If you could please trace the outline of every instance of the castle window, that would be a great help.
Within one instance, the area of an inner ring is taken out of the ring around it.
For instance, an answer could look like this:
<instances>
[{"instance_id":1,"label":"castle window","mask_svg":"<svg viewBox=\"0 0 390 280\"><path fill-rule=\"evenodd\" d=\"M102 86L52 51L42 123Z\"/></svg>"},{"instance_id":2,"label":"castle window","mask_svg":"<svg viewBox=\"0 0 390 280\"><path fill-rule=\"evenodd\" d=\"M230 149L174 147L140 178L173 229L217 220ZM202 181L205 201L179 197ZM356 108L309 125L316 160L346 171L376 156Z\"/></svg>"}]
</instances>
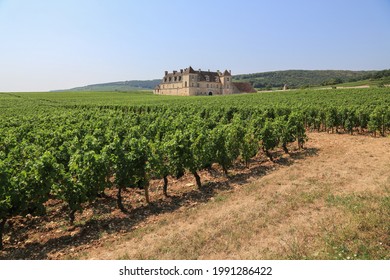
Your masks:
<instances>
[{"instance_id":1,"label":"castle window","mask_svg":"<svg viewBox=\"0 0 390 280\"><path fill-rule=\"evenodd\" d=\"M198 82L197 85L198 88L200 86Z\"/></svg>"},{"instance_id":2,"label":"castle window","mask_svg":"<svg viewBox=\"0 0 390 280\"><path fill-rule=\"evenodd\" d=\"M171 82L171 77L169 77L169 82Z\"/></svg>"},{"instance_id":3,"label":"castle window","mask_svg":"<svg viewBox=\"0 0 390 280\"><path fill-rule=\"evenodd\" d=\"M177 81L177 77L174 77L174 81Z\"/></svg>"},{"instance_id":4,"label":"castle window","mask_svg":"<svg viewBox=\"0 0 390 280\"><path fill-rule=\"evenodd\" d=\"M167 78L164 78L164 82L167 82Z\"/></svg>"},{"instance_id":5,"label":"castle window","mask_svg":"<svg viewBox=\"0 0 390 280\"><path fill-rule=\"evenodd\" d=\"M182 77L180 76L179 76L179 80L180 82Z\"/></svg>"},{"instance_id":6,"label":"castle window","mask_svg":"<svg viewBox=\"0 0 390 280\"><path fill-rule=\"evenodd\" d=\"M227 78L227 81L229 81L229 78Z\"/></svg>"},{"instance_id":7,"label":"castle window","mask_svg":"<svg viewBox=\"0 0 390 280\"><path fill-rule=\"evenodd\" d=\"M185 81L185 87L187 87L187 81Z\"/></svg>"}]
</instances>

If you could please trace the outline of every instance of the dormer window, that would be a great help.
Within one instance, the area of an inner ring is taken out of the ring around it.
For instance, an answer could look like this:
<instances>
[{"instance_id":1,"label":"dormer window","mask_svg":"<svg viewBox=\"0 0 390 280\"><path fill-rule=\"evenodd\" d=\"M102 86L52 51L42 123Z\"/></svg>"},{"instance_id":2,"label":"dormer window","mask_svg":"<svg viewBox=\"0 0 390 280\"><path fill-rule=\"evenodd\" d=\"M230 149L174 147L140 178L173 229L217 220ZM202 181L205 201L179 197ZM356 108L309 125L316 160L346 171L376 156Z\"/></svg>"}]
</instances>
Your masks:
<instances>
[{"instance_id":1,"label":"dormer window","mask_svg":"<svg viewBox=\"0 0 390 280\"><path fill-rule=\"evenodd\" d=\"M207 74L205 77L207 82L209 82L209 76Z\"/></svg>"}]
</instances>

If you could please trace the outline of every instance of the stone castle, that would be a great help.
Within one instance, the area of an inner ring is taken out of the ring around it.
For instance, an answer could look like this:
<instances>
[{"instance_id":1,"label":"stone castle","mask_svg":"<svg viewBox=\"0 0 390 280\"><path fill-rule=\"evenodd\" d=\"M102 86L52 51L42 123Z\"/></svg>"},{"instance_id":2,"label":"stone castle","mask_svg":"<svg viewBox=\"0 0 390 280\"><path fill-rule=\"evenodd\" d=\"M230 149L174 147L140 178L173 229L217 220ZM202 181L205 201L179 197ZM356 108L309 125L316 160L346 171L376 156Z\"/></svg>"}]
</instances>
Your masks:
<instances>
[{"instance_id":1,"label":"stone castle","mask_svg":"<svg viewBox=\"0 0 390 280\"><path fill-rule=\"evenodd\" d=\"M154 94L171 95L181 95L185 96L204 95L224 95L228 94L256 92L256 90L248 83L241 83L233 82L231 72L226 70L223 73L219 71L215 72L198 70L196 72L191 66L183 70L170 72L166 71L162 81L154 90Z\"/></svg>"}]
</instances>

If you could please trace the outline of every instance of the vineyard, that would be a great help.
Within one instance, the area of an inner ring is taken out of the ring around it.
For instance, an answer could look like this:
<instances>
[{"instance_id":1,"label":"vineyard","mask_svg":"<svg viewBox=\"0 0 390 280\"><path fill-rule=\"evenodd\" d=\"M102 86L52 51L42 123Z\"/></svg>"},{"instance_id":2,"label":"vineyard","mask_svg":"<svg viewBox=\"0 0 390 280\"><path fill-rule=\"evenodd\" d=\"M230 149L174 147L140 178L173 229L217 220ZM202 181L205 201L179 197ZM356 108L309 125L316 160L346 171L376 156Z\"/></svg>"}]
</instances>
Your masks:
<instances>
[{"instance_id":1,"label":"vineyard","mask_svg":"<svg viewBox=\"0 0 390 280\"><path fill-rule=\"evenodd\" d=\"M117 207L124 212L130 212L132 207L123 203L122 194L126 189L133 188L143 190L146 202L150 203L149 182L157 179L163 181L163 195L169 196L169 178L179 179L185 174L191 174L198 189L205 188L200 175L201 171L218 165L227 177L234 163L239 162L245 167L253 157L261 153L271 161L275 160L275 149L280 149L289 154L289 147L304 149L307 141L307 131L370 135L374 137L384 137L390 133L390 90L386 88L372 89L332 90L308 90L223 96L198 97L156 96L149 93L104 92L16 93L0 93L0 248L4 248L2 240L5 233L12 231L12 223L6 222L17 216L45 215L48 201L55 199L63 202L69 224L73 224L78 214L82 212L86 204L90 204L105 195L106 190L115 190Z\"/></svg>"}]
</instances>

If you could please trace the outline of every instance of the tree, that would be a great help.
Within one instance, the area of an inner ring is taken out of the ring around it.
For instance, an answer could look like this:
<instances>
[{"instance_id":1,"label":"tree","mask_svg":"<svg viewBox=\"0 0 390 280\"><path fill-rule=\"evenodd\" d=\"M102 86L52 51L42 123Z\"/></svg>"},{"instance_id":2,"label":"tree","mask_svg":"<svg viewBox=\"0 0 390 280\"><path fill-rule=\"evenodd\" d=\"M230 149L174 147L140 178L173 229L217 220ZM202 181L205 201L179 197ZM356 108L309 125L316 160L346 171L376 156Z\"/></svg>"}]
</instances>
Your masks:
<instances>
[{"instance_id":1,"label":"tree","mask_svg":"<svg viewBox=\"0 0 390 280\"><path fill-rule=\"evenodd\" d=\"M386 125L385 126L386 120L386 112L384 108L382 107L376 107L370 115L370 119L368 123L368 127L370 131L374 133L374 136L376 136L376 132L379 131L382 137L383 136L385 135L385 131Z\"/></svg>"},{"instance_id":2,"label":"tree","mask_svg":"<svg viewBox=\"0 0 390 280\"><path fill-rule=\"evenodd\" d=\"M291 133L292 137L298 142L298 147L299 149L303 148L303 145L307 139L302 114L301 114L297 112L292 112L289 116L287 124L288 128L288 129Z\"/></svg>"},{"instance_id":3,"label":"tree","mask_svg":"<svg viewBox=\"0 0 390 280\"><path fill-rule=\"evenodd\" d=\"M60 199L67 202L69 210L68 214L69 222L72 225L75 219L75 215L76 211L82 211L82 203L88 201L87 189L80 183L73 179L71 173L66 171L64 167L61 164L58 170L58 178L59 178L58 182L54 184L53 189L54 194Z\"/></svg>"},{"instance_id":4,"label":"tree","mask_svg":"<svg viewBox=\"0 0 390 280\"><path fill-rule=\"evenodd\" d=\"M258 145L258 140L256 139L254 130L253 126L249 126L249 127L246 131L241 143L240 154L245 163L245 165L248 169L249 165L249 160L256 155L259 148Z\"/></svg>"},{"instance_id":5,"label":"tree","mask_svg":"<svg viewBox=\"0 0 390 280\"><path fill-rule=\"evenodd\" d=\"M117 205L122 212L127 212L122 202L122 191L129 186L134 188L136 187L144 189L147 203L149 203L149 199L148 186L149 180L147 176L147 169L146 165L148 152L146 142L144 138L133 131L133 136L131 133L121 141L119 137L114 137L113 148L114 154L113 158L114 168L114 182L118 188L117 197Z\"/></svg>"},{"instance_id":6,"label":"tree","mask_svg":"<svg viewBox=\"0 0 390 280\"><path fill-rule=\"evenodd\" d=\"M340 119L336 108L332 107L330 108L329 108L326 114L326 122L329 128L330 126L332 130L332 133L334 133L334 129L336 126L336 131L337 133L337 128L340 122Z\"/></svg>"},{"instance_id":7,"label":"tree","mask_svg":"<svg viewBox=\"0 0 390 280\"><path fill-rule=\"evenodd\" d=\"M231 157L231 153L228 151L227 146L227 141L226 130L228 125L221 124L217 126L210 132L210 142L212 145L212 156L213 160L221 166L226 177L228 174L228 170L227 170L232 164L233 159Z\"/></svg>"},{"instance_id":8,"label":"tree","mask_svg":"<svg viewBox=\"0 0 390 280\"><path fill-rule=\"evenodd\" d=\"M356 126L357 120L356 116L354 111L350 109L346 109L344 112L344 127L352 136L353 132L353 128Z\"/></svg>"},{"instance_id":9,"label":"tree","mask_svg":"<svg viewBox=\"0 0 390 280\"><path fill-rule=\"evenodd\" d=\"M163 179L164 182L163 187L163 192L164 196L168 197L167 189L168 187L168 177L170 173L169 158L165 144L165 142L157 140L149 143L149 152L150 150L149 159L151 177L158 179Z\"/></svg>"},{"instance_id":10,"label":"tree","mask_svg":"<svg viewBox=\"0 0 390 280\"><path fill-rule=\"evenodd\" d=\"M190 146L188 137L180 130L176 130L172 135L168 135L164 138L166 151L165 152L167 153L169 162L169 168L170 174L174 177L178 179L182 177L185 173L185 169L187 161L188 161L189 149Z\"/></svg>"},{"instance_id":11,"label":"tree","mask_svg":"<svg viewBox=\"0 0 390 280\"><path fill-rule=\"evenodd\" d=\"M273 158L271 152L270 154L270 150L274 149L277 145L278 144L278 140L277 135L275 131L274 126L271 120L267 119L264 124L264 125L261 130L261 138L262 148L267 157L273 162Z\"/></svg>"},{"instance_id":12,"label":"tree","mask_svg":"<svg viewBox=\"0 0 390 280\"><path fill-rule=\"evenodd\" d=\"M195 120L192 124L187 127L188 134L190 146L189 148L189 152L186 163L186 168L194 175L196 182L197 187L201 189L201 178L197 172L211 165L212 161L212 145L210 145L210 140L209 131L199 120Z\"/></svg>"},{"instance_id":13,"label":"tree","mask_svg":"<svg viewBox=\"0 0 390 280\"><path fill-rule=\"evenodd\" d=\"M292 128L287 124L289 124L285 117L277 117L274 121L274 125L276 136L277 134L278 143L281 144L283 149L285 153L289 153L289 151L287 147L287 144L295 141L292 131Z\"/></svg>"},{"instance_id":14,"label":"tree","mask_svg":"<svg viewBox=\"0 0 390 280\"><path fill-rule=\"evenodd\" d=\"M242 120L241 121L241 116L238 112L233 117L231 123L227 126L225 130L226 136L226 147L229 154L230 159L233 161L239 157L245 131Z\"/></svg>"},{"instance_id":15,"label":"tree","mask_svg":"<svg viewBox=\"0 0 390 280\"><path fill-rule=\"evenodd\" d=\"M356 116L358 125L360 128L360 132L364 132L362 131L367 128L369 119L369 114L367 110L368 109L359 108L356 112Z\"/></svg>"}]
</instances>

